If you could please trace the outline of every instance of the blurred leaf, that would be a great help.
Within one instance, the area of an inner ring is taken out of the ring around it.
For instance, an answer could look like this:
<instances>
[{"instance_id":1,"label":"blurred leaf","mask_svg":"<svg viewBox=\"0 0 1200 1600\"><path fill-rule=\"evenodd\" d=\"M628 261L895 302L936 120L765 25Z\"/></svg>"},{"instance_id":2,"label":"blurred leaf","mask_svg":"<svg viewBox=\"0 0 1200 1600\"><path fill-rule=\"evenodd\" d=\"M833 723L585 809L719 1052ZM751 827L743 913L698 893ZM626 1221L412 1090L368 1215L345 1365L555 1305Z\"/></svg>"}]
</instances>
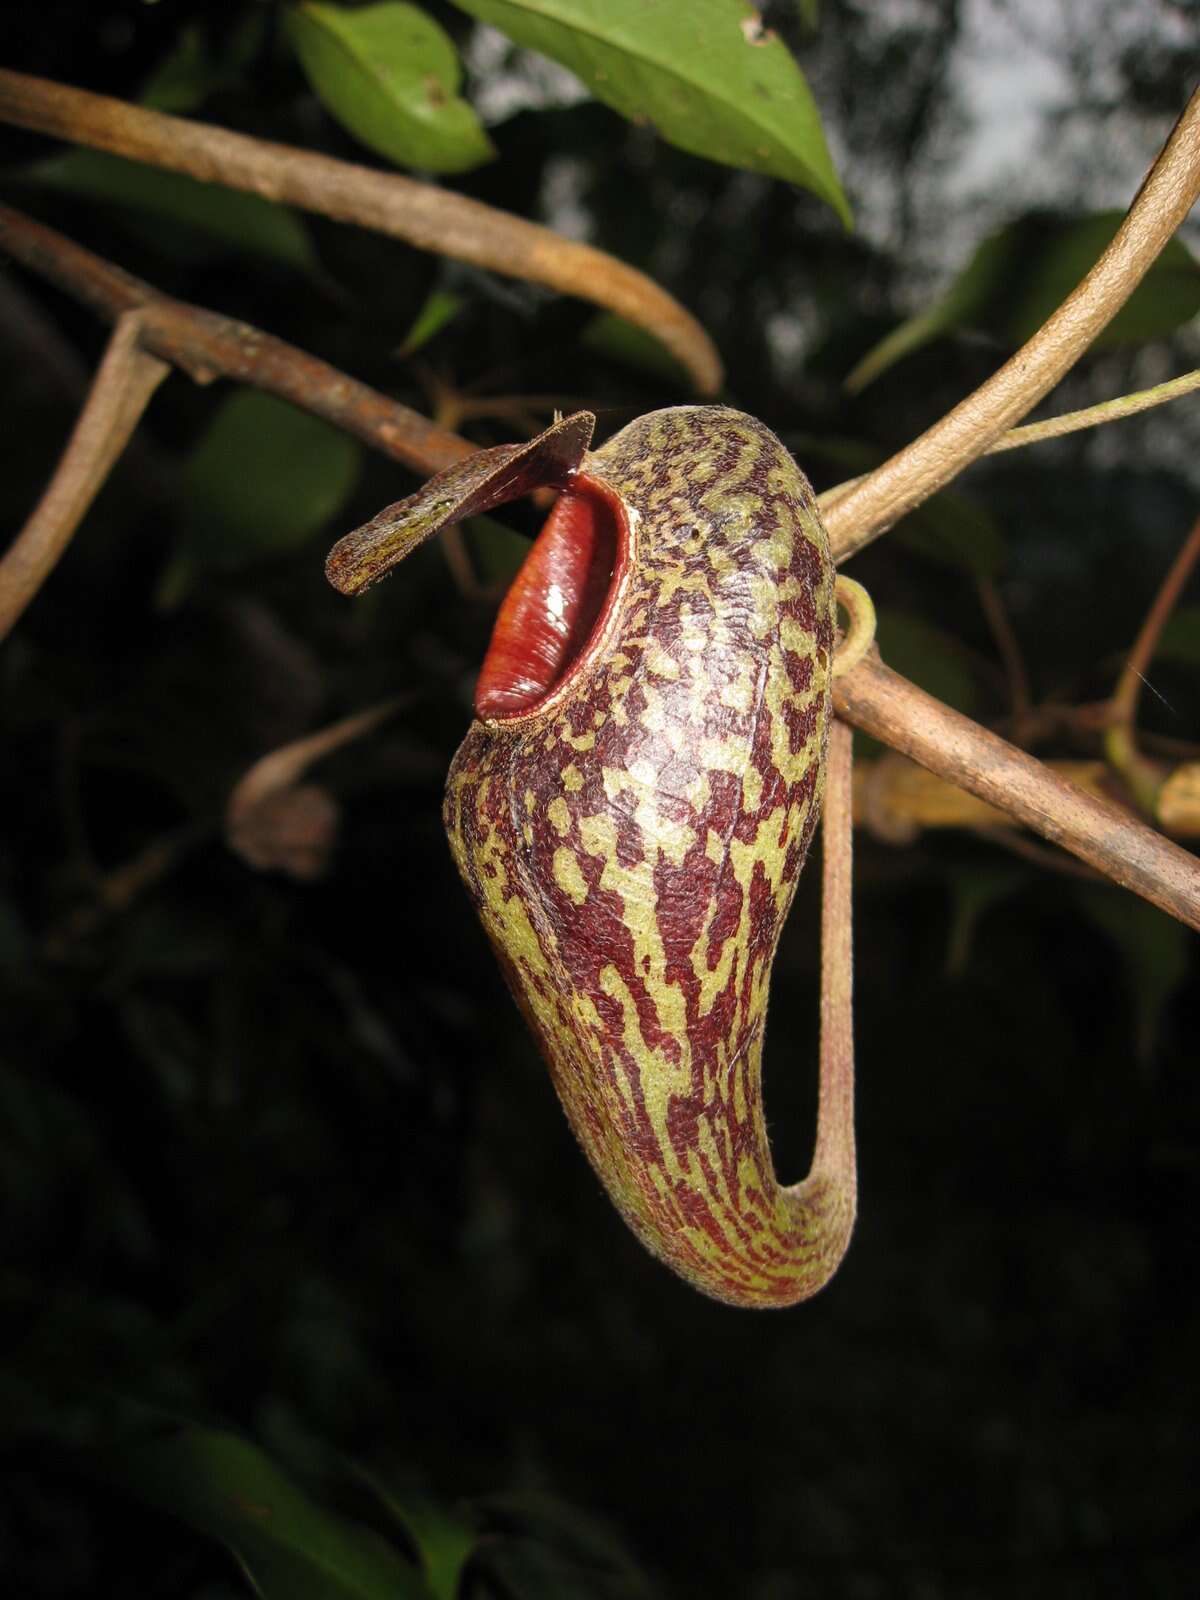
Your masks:
<instances>
[{"instance_id":1,"label":"blurred leaf","mask_svg":"<svg viewBox=\"0 0 1200 1600\"><path fill-rule=\"evenodd\" d=\"M1077 885L1075 891L1079 902L1091 919L1118 945L1123 957L1135 1009L1135 1046L1139 1062L1144 1069L1152 1059L1162 1009L1188 972L1192 936L1183 925L1131 893L1104 885Z\"/></svg>"},{"instance_id":2,"label":"blurred leaf","mask_svg":"<svg viewBox=\"0 0 1200 1600\"><path fill-rule=\"evenodd\" d=\"M435 289L430 292L399 347L398 354L403 357L410 357L432 339L458 316L467 303L466 297L452 291Z\"/></svg>"},{"instance_id":3,"label":"blurred leaf","mask_svg":"<svg viewBox=\"0 0 1200 1600\"><path fill-rule=\"evenodd\" d=\"M891 668L909 678L930 694L968 715L973 711L977 698L974 680L963 660L962 650L953 637L918 617L883 607L877 615L877 636L883 660Z\"/></svg>"},{"instance_id":4,"label":"blurred leaf","mask_svg":"<svg viewBox=\"0 0 1200 1600\"><path fill-rule=\"evenodd\" d=\"M946 876L951 902L944 971L950 978L960 978L968 970L974 938L980 922L989 909L1021 891L1031 876L1030 871L1017 862L977 863L948 869Z\"/></svg>"},{"instance_id":5,"label":"blurred leaf","mask_svg":"<svg viewBox=\"0 0 1200 1600\"><path fill-rule=\"evenodd\" d=\"M476 1545L478 1534L474 1526L452 1515L428 1500L407 1493L401 1496L388 1489L374 1476L364 1472L359 1475L385 1510L405 1532L418 1552L427 1588L434 1600L457 1600L462 1575Z\"/></svg>"},{"instance_id":6,"label":"blurred leaf","mask_svg":"<svg viewBox=\"0 0 1200 1600\"><path fill-rule=\"evenodd\" d=\"M1124 213L1115 211L1084 217L1053 229L1027 267L1022 280L1022 291L1006 318L1001 333L1015 346L1029 338L1095 264L1123 221ZM1107 348L1169 335L1200 312L1200 265L1177 236L1169 240L1136 290L1091 347Z\"/></svg>"},{"instance_id":7,"label":"blurred leaf","mask_svg":"<svg viewBox=\"0 0 1200 1600\"><path fill-rule=\"evenodd\" d=\"M267 36L269 17L265 8L256 8L245 13L223 34L216 54L211 48L204 29L197 24L186 25L179 34L177 43L146 80L138 102L150 108L178 115L194 111L217 90L236 84L262 50Z\"/></svg>"},{"instance_id":8,"label":"blurred leaf","mask_svg":"<svg viewBox=\"0 0 1200 1600\"><path fill-rule=\"evenodd\" d=\"M32 955L32 942L17 908L8 897L0 896L0 970L6 970L25 965Z\"/></svg>"},{"instance_id":9,"label":"blurred leaf","mask_svg":"<svg viewBox=\"0 0 1200 1600\"><path fill-rule=\"evenodd\" d=\"M598 98L635 123L648 123L667 141L693 153L739 168L766 173L812 190L833 207L847 227L851 222L849 207L829 156L816 105L798 65L780 40L762 25L757 11L743 0L691 0L685 5L647 5L644 0L608 0L602 7L593 0L454 0L463 10L504 32L521 45L551 57L575 73Z\"/></svg>"},{"instance_id":10,"label":"blurred leaf","mask_svg":"<svg viewBox=\"0 0 1200 1600\"><path fill-rule=\"evenodd\" d=\"M975 327L989 332L1008 345L1020 345L1035 332L1093 266L1118 229L1124 214L1110 211L1067 221L1038 214L1025 215L986 238L947 290L931 307L905 320L860 360L846 380L846 389L858 393L895 362L933 340L959 328ZM1096 349L1134 343L1169 334L1200 312L1200 265L1177 237L1170 240L1137 289L1092 346Z\"/></svg>"},{"instance_id":11,"label":"blurred leaf","mask_svg":"<svg viewBox=\"0 0 1200 1600\"><path fill-rule=\"evenodd\" d=\"M206 1043L181 1009L170 1004L134 995L126 999L121 1009L121 1018L129 1041L138 1058L151 1068L166 1097L182 1106L194 1103L197 1085L207 1057Z\"/></svg>"},{"instance_id":12,"label":"blurred leaf","mask_svg":"<svg viewBox=\"0 0 1200 1600\"><path fill-rule=\"evenodd\" d=\"M177 115L187 114L201 105L211 91L215 80L214 66L207 48L203 31L196 23L181 29L176 46L153 72L143 87L138 103L149 108Z\"/></svg>"},{"instance_id":13,"label":"blurred leaf","mask_svg":"<svg viewBox=\"0 0 1200 1600\"><path fill-rule=\"evenodd\" d=\"M890 536L905 547L943 565L966 571L977 577L993 577L1007 564L1007 543L994 517L975 499L957 490L943 490L906 515ZM852 438L789 433L788 442L793 451L806 460L813 458L830 462L849 478L865 474L881 463L884 454L874 446Z\"/></svg>"},{"instance_id":14,"label":"blurred leaf","mask_svg":"<svg viewBox=\"0 0 1200 1600\"><path fill-rule=\"evenodd\" d=\"M291 209L256 196L95 151L79 149L41 161L26 169L25 177L38 185L120 207L155 247L171 257L190 261L232 252L257 256L315 276L319 269L318 258L304 225Z\"/></svg>"},{"instance_id":15,"label":"blurred leaf","mask_svg":"<svg viewBox=\"0 0 1200 1600\"><path fill-rule=\"evenodd\" d=\"M532 547L532 541L492 517L479 516L470 519L463 525L475 569L481 584L490 587L508 587Z\"/></svg>"},{"instance_id":16,"label":"blurred leaf","mask_svg":"<svg viewBox=\"0 0 1200 1600\"><path fill-rule=\"evenodd\" d=\"M904 518L892 535L903 547L945 565L970 572L976 578L995 577L1007 562L1007 546L997 522L985 508L971 497L954 490L942 490Z\"/></svg>"},{"instance_id":17,"label":"blurred leaf","mask_svg":"<svg viewBox=\"0 0 1200 1600\"><path fill-rule=\"evenodd\" d=\"M458 94L462 70L453 43L438 24L413 5L394 0L353 8L302 0L285 11L285 27L311 85L332 117L367 146L395 163L445 173L463 172L495 156L494 150L472 107Z\"/></svg>"},{"instance_id":18,"label":"blurred leaf","mask_svg":"<svg viewBox=\"0 0 1200 1600\"><path fill-rule=\"evenodd\" d=\"M981 243L966 266L943 295L928 308L903 321L860 359L845 380L845 388L851 393L858 393L899 360L944 334L977 320L992 296L1011 275L1018 253L1017 224L990 236Z\"/></svg>"},{"instance_id":19,"label":"blurred leaf","mask_svg":"<svg viewBox=\"0 0 1200 1600\"><path fill-rule=\"evenodd\" d=\"M1174 661L1187 666L1200 666L1200 606L1178 608L1168 620L1163 629L1154 653L1154 658Z\"/></svg>"},{"instance_id":20,"label":"blurred leaf","mask_svg":"<svg viewBox=\"0 0 1200 1600\"><path fill-rule=\"evenodd\" d=\"M690 380L684 370L661 344L642 328L612 313L605 312L594 317L583 331L580 341L585 348L642 374L667 382L673 386L691 387Z\"/></svg>"},{"instance_id":21,"label":"blurred leaf","mask_svg":"<svg viewBox=\"0 0 1200 1600\"><path fill-rule=\"evenodd\" d=\"M232 26L224 39L224 63L229 76L236 78L253 67L256 59L270 46L274 25L274 17L270 8L255 6L247 10Z\"/></svg>"},{"instance_id":22,"label":"blurred leaf","mask_svg":"<svg viewBox=\"0 0 1200 1600\"><path fill-rule=\"evenodd\" d=\"M218 970L229 932L220 918L206 916L194 907L184 908L170 895L160 900L148 899L127 909L114 930L114 942L105 979L110 993L115 995L131 989L145 976L193 976Z\"/></svg>"},{"instance_id":23,"label":"blurred leaf","mask_svg":"<svg viewBox=\"0 0 1200 1600\"><path fill-rule=\"evenodd\" d=\"M427 1502L408 1501L402 1509L397 1507L406 1527L417 1546L427 1586L436 1600L456 1600L463 1573L475 1546L477 1535L473 1528Z\"/></svg>"},{"instance_id":24,"label":"blurred leaf","mask_svg":"<svg viewBox=\"0 0 1200 1600\"><path fill-rule=\"evenodd\" d=\"M789 431L786 436L786 442L804 470L809 471L808 463L812 457L829 462L847 477L857 476L868 471L884 458L879 448L862 440L845 436Z\"/></svg>"},{"instance_id":25,"label":"blurred leaf","mask_svg":"<svg viewBox=\"0 0 1200 1600\"><path fill-rule=\"evenodd\" d=\"M99 1456L97 1463L105 1478L229 1547L263 1600L429 1600L429 1592L416 1571L375 1533L328 1512L292 1483L259 1448L234 1434L161 1415L151 1431Z\"/></svg>"},{"instance_id":26,"label":"blurred leaf","mask_svg":"<svg viewBox=\"0 0 1200 1600\"><path fill-rule=\"evenodd\" d=\"M189 458L184 471L185 530L179 554L189 569L234 567L303 543L327 525L345 503L358 476L361 446L338 430L279 399L247 389L226 400Z\"/></svg>"},{"instance_id":27,"label":"blurred leaf","mask_svg":"<svg viewBox=\"0 0 1200 1600\"><path fill-rule=\"evenodd\" d=\"M478 1565L501 1580L507 1592L526 1600L626 1600L649 1600L655 1591L632 1561L619 1539L600 1521L548 1496L515 1495L494 1496L477 1504L487 1535L478 1545Z\"/></svg>"}]
</instances>

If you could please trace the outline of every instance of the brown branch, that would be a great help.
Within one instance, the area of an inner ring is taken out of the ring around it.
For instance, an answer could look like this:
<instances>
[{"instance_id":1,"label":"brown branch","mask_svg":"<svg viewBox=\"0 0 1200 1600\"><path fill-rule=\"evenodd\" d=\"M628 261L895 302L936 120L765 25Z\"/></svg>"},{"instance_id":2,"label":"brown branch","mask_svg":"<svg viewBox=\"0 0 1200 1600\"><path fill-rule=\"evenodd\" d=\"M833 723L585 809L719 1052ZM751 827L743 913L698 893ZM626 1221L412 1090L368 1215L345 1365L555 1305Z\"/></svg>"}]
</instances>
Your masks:
<instances>
[{"instance_id":1,"label":"brown branch","mask_svg":"<svg viewBox=\"0 0 1200 1600\"><path fill-rule=\"evenodd\" d=\"M0 68L0 119L26 128L316 212L389 235L414 246L602 305L646 329L681 363L702 395L717 393L723 371L716 348L699 322L651 278L604 252L442 188L274 142L266 141Z\"/></svg>"},{"instance_id":2,"label":"brown branch","mask_svg":"<svg viewBox=\"0 0 1200 1600\"><path fill-rule=\"evenodd\" d=\"M270 392L321 417L420 473L430 474L474 452L477 445L435 425L415 411L342 373L332 366L248 324L169 297L42 224L0 204L0 249L76 298L105 319L114 321L127 311L138 310L140 345L205 384L222 375Z\"/></svg>"},{"instance_id":3,"label":"brown branch","mask_svg":"<svg viewBox=\"0 0 1200 1600\"><path fill-rule=\"evenodd\" d=\"M834 702L848 720L1059 843L1192 926L1200 927L1200 871L1194 858L1140 824L1046 772L1040 764L869 660L838 681ZM429 472L439 448L458 460L474 447L313 358L253 328L167 298L40 225L0 207L0 245L111 319L139 307L139 338L149 348L204 381L223 374L271 390L350 431L391 456Z\"/></svg>"},{"instance_id":4,"label":"brown branch","mask_svg":"<svg viewBox=\"0 0 1200 1600\"><path fill-rule=\"evenodd\" d=\"M949 781L1003 811L1191 927L1200 931L1200 860L1117 807L1090 794L1052 772L1040 762L930 696L887 668L873 655L835 682L833 693L837 714Z\"/></svg>"},{"instance_id":5,"label":"brown branch","mask_svg":"<svg viewBox=\"0 0 1200 1600\"><path fill-rule=\"evenodd\" d=\"M884 532L906 513L950 482L1060 381L1127 300L1200 195L1200 93L1196 91L1108 248L1085 278L1026 344L979 388L924 433L825 507L825 519L835 557L841 561Z\"/></svg>"},{"instance_id":6,"label":"brown branch","mask_svg":"<svg viewBox=\"0 0 1200 1600\"><path fill-rule=\"evenodd\" d=\"M62 556L81 521L129 441L153 393L171 368L139 346L139 311L127 311L120 316L78 421L43 498L0 561L0 639L5 638Z\"/></svg>"}]
</instances>

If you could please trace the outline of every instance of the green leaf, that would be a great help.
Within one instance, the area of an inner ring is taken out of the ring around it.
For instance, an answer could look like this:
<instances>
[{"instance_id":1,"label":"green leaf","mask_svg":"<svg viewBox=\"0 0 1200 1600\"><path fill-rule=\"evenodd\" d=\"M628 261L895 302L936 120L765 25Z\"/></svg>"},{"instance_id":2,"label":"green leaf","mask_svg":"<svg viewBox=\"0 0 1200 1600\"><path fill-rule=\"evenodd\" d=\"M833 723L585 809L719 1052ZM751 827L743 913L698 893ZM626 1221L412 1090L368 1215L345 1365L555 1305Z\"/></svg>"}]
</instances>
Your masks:
<instances>
[{"instance_id":1,"label":"green leaf","mask_svg":"<svg viewBox=\"0 0 1200 1600\"><path fill-rule=\"evenodd\" d=\"M877 447L862 440L842 435L816 434L792 430L787 433L786 440L789 448L804 471L812 477L810 463L813 458L828 462L846 477L858 476L870 470L883 459L883 454Z\"/></svg>"},{"instance_id":2,"label":"green leaf","mask_svg":"<svg viewBox=\"0 0 1200 1600\"><path fill-rule=\"evenodd\" d=\"M457 1600L463 1573L476 1545L478 1534L473 1526L422 1497L406 1494L402 1497L389 1490L374 1476L360 1471L360 1476L386 1511L404 1531L418 1552L426 1585L432 1600Z\"/></svg>"},{"instance_id":3,"label":"green leaf","mask_svg":"<svg viewBox=\"0 0 1200 1600\"><path fill-rule=\"evenodd\" d=\"M427 297L400 346L398 353L403 357L410 357L427 343L460 314L467 303L466 297L449 290L433 289Z\"/></svg>"},{"instance_id":4,"label":"green leaf","mask_svg":"<svg viewBox=\"0 0 1200 1600\"><path fill-rule=\"evenodd\" d=\"M220 43L214 52L203 29L198 23L183 27L176 43L147 79L139 96L139 104L179 116L193 112L214 92L227 87L240 86L244 76L265 47L270 19L265 8L255 8L222 30Z\"/></svg>"},{"instance_id":5,"label":"green leaf","mask_svg":"<svg viewBox=\"0 0 1200 1600\"><path fill-rule=\"evenodd\" d=\"M479 1566L500 1583L504 1593L533 1600L648 1600L655 1593L616 1535L600 1520L546 1495L510 1494L490 1497L475 1504L484 1532L476 1550Z\"/></svg>"},{"instance_id":6,"label":"green leaf","mask_svg":"<svg viewBox=\"0 0 1200 1600\"><path fill-rule=\"evenodd\" d=\"M1018 346L1032 335L1091 269L1118 229L1124 214L1109 211L1067 221L1033 212L1000 229L981 243L966 267L932 306L901 323L858 363L846 380L846 389L857 393L898 360L935 339L960 328L973 327L990 333L1006 345ZM1177 237L1170 240L1137 289L1092 346L1097 349L1139 342L1169 334L1200 312L1200 265Z\"/></svg>"},{"instance_id":7,"label":"green leaf","mask_svg":"<svg viewBox=\"0 0 1200 1600\"><path fill-rule=\"evenodd\" d=\"M1135 1009L1135 1042L1138 1059L1144 1069L1150 1063L1163 1007L1189 971L1191 935L1180 923L1134 895L1102 885L1086 886L1076 886L1078 900L1091 919L1118 945L1123 957Z\"/></svg>"},{"instance_id":8,"label":"green leaf","mask_svg":"<svg viewBox=\"0 0 1200 1600\"><path fill-rule=\"evenodd\" d=\"M490 588L508 588L532 547L532 541L494 518L481 515L469 519L463 525L468 549L480 583Z\"/></svg>"},{"instance_id":9,"label":"green leaf","mask_svg":"<svg viewBox=\"0 0 1200 1600\"><path fill-rule=\"evenodd\" d=\"M946 875L951 901L950 922L945 960L945 971L949 978L959 978L968 970L975 934L980 922L989 909L1020 892L1030 880L1031 873L1018 863L998 862L989 864L977 863L948 869Z\"/></svg>"},{"instance_id":10,"label":"green leaf","mask_svg":"<svg viewBox=\"0 0 1200 1600\"><path fill-rule=\"evenodd\" d=\"M998 330L1008 343L1018 345L1031 336L1090 270L1114 236L1125 214L1116 211L1084 217L1053 228L1026 268L1019 295ZM1096 340L1091 348L1108 348L1166 336L1200 312L1200 265L1177 236L1169 240L1134 293Z\"/></svg>"},{"instance_id":11,"label":"green leaf","mask_svg":"<svg viewBox=\"0 0 1200 1600\"><path fill-rule=\"evenodd\" d=\"M227 1432L161 1415L151 1430L98 1457L104 1478L228 1546L263 1600L429 1600L430 1593L417 1572L377 1534L323 1509L288 1478L256 1445Z\"/></svg>"},{"instance_id":12,"label":"green leaf","mask_svg":"<svg viewBox=\"0 0 1200 1600\"><path fill-rule=\"evenodd\" d=\"M690 378L661 343L644 329L613 313L601 313L591 320L583 331L580 341L585 348L642 374L666 382L674 387L683 386L690 387Z\"/></svg>"},{"instance_id":13,"label":"green leaf","mask_svg":"<svg viewBox=\"0 0 1200 1600\"><path fill-rule=\"evenodd\" d=\"M918 617L897 610L882 608L877 613L877 636L882 657L886 664L913 681L930 694L968 715L973 711L977 697L974 679L964 662L961 649L953 637Z\"/></svg>"},{"instance_id":14,"label":"green leaf","mask_svg":"<svg viewBox=\"0 0 1200 1600\"><path fill-rule=\"evenodd\" d=\"M26 170L25 177L35 184L123 208L140 233L165 254L188 261L232 253L255 255L312 275L319 273L319 260L301 219L291 209L253 195L90 150L78 149L40 162Z\"/></svg>"},{"instance_id":15,"label":"green leaf","mask_svg":"<svg viewBox=\"0 0 1200 1600\"><path fill-rule=\"evenodd\" d=\"M272 396L249 390L237 392L222 405L187 462L184 473L185 525L181 556L189 568L230 568L303 543L325 527L344 505L357 479L361 457L359 444L325 423Z\"/></svg>"},{"instance_id":16,"label":"green leaf","mask_svg":"<svg viewBox=\"0 0 1200 1600\"><path fill-rule=\"evenodd\" d=\"M1154 659L1170 660L1186 666L1200 667L1200 606L1179 607L1165 624L1154 651Z\"/></svg>"},{"instance_id":17,"label":"green leaf","mask_svg":"<svg viewBox=\"0 0 1200 1600\"><path fill-rule=\"evenodd\" d=\"M462 70L455 48L441 27L415 6L395 0L354 8L303 1L285 11L286 31L312 87L333 118L369 148L397 164L448 173L468 171L496 154L473 109L458 93Z\"/></svg>"},{"instance_id":18,"label":"green leaf","mask_svg":"<svg viewBox=\"0 0 1200 1600\"><path fill-rule=\"evenodd\" d=\"M893 536L903 547L944 565L967 571L977 578L993 578L1006 565L1007 545L996 521L982 505L965 494L952 490L943 490L907 515L897 527Z\"/></svg>"},{"instance_id":19,"label":"green leaf","mask_svg":"<svg viewBox=\"0 0 1200 1600\"><path fill-rule=\"evenodd\" d=\"M979 319L991 298L1010 277L1019 256L1018 224L987 237L976 250L965 269L955 278L944 294L927 309L903 321L861 359L846 378L844 386L850 394L860 392L896 362L943 335Z\"/></svg>"},{"instance_id":20,"label":"green leaf","mask_svg":"<svg viewBox=\"0 0 1200 1600\"><path fill-rule=\"evenodd\" d=\"M33 952L33 944L17 907L6 897L0 896L0 971L7 971L26 965Z\"/></svg>"},{"instance_id":21,"label":"green leaf","mask_svg":"<svg viewBox=\"0 0 1200 1600\"><path fill-rule=\"evenodd\" d=\"M730 165L779 177L813 191L833 207L848 227L851 221L849 207L830 158L815 103L797 64L778 37L763 28L757 11L744 0L690 0L685 4L647 4L645 0L462 0L455 0L461 9L504 32L517 43L551 57L576 74L596 97L632 121L651 124L665 140L687 151Z\"/></svg>"},{"instance_id":22,"label":"green leaf","mask_svg":"<svg viewBox=\"0 0 1200 1600\"><path fill-rule=\"evenodd\" d=\"M201 105L213 88L215 79L214 66L207 48L203 31L197 24L191 24L183 29L173 50L165 57L146 82L139 97L139 103L149 108L176 115L185 115Z\"/></svg>"},{"instance_id":23,"label":"green leaf","mask_svg":"<svg viewBox=\"0 0 1200 1600\"><path fill-rule=\"evenodd\" d=\"M969 572L976 577L993 577L1007 564L1007 543L996 520L979 502L956 490L943 490L905 516L891 536L906 548L940 564ZM883 461L883 453L875 447L853 438L790 433L787 441L800 458L825 460L850 477L867 473Z\"/></svg>"}]
</instances>

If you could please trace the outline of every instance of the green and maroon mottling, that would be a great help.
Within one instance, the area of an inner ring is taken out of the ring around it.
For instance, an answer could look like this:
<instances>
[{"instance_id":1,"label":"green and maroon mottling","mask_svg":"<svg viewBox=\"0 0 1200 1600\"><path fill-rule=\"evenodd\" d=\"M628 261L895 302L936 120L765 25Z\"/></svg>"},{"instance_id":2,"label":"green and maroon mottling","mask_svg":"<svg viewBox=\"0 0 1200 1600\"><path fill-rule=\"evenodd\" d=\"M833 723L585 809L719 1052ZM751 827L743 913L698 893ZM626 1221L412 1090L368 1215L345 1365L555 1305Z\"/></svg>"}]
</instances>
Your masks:
<instances>
[{"instance_id":1,"label":"green and maroon mottling","mask_svg":"<svg viewBox=\"0 0 1200 1600\"><path fill-rule=\"evenodd\" d=\"M723 407L685 407L645 415L579 463L568 493L591 506L552 518L530 554L498 623L472 726L449 771L444 816L455 860L545 1057L573 1130L613 1200L647 1248L706 1294L744 1306L784 1305L808 1297L828 1280L843 1255L855 1216L852 1128L819 1146L844 1152L789 1188L776 1182L763 1118L760 1068L771 964L821 806L834 638L834 570L811 488L779 441L757 420ZM570 593L596 593L595 573L566 582L570 540L582 527L581 546L606 560L607 595L581 651L534 646L551 664L505 698L506 678L542 605L551 621L566 614Z\"/></svg>"}]
</instances>

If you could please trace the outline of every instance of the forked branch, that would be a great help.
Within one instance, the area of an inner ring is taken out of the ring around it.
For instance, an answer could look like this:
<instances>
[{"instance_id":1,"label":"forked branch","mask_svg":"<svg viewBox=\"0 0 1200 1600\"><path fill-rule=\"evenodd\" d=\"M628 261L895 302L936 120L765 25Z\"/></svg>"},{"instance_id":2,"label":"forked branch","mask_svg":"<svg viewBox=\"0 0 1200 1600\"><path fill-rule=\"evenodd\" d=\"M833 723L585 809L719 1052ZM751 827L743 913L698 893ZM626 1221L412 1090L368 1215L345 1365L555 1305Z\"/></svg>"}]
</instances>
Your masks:
<instances>
[{"instance_id":1,"label":"forked branch","mask_svg":"<svg viewBox=\"0 0 1200 1600\"><path fill-rule=\"evenodd\" d=\"M702 395L716 394L723 380L719 353L700 323L654 280L607 253L449 190L279 143L269 142L17 72L0 69L0 119L39 132L296 206L383 233L414 246L604 306L647 330L677 359Z\"/></svg>"},{"instance_id":2,"label":"forked branch","mask_svg":"<svg viewBox=\"0 0 1200 1600\"><path fill-rule=\"evenodd\" d=\"M839 715L922 765L1012 817L1193 928L1200 932L1200 860L1124 811L1059 776L1041 762L932 697L883 665L875 656L865 660L834 684L834 705Z\"/></svg>"},{"instance_id":3,"label":"forked branch","mask_svg":"<svg viewBox=\"0 0 1200 1600\"><path fill-rule=\"evenodd\" d=\"M1193 96L1134 201L1117 234L1093 269L1025 345L978 389L915 440L830 503L822 502L835 558L841 561L880 535L905 514L955 478L1060 381L1127 300L1200 195L1200 89Z\"/></svg>"},{"instance_id":4,"label":"forked branch","mask_svg":"<svg viewBox=\"0 0 1200 1600\"><path fill-rule=\"evenodd\" d=\"M942 777L997 807L1191 926L1200 929L1200 862L1120 809L1083 793L1035 760L924 693L870 659L839 680L834 698L839 714ZM109 318L137 309L137 338L144 347L204 382L223 374L272 391L350 431L387 454L427 473L469 453L473 446L311 357L252 327L170 299L44 227L0 207L0 246ZM850 502L870 510L890 503L869 486L881 478L874 473L830 510L845 540ZM885 484L902 471L903 451L883 472ZM1176 196L1182 181L1178 158L1167 168ZM949 452L940 457L946 480L960 469ZM1168 236L1159 207L1155 249ZM1188 181L1194 183L1200 162L1189 158ZM1139 201L1158 192L1152 175ZM1022 390L1021 408L1032 404L1038 395ZM1193 146L1200 117L1188 123ZM1011 400L1001 425L1013 414Z\"/></svg>"},{"instance_id":5,"label":"forked branch","mask_svg":"<svg viewBox=\"0 0 1200 1600\"><path fill-rule=\"evenodd\" d=\"M222 376L263 389L317 415L417 471L428 475L475 451L476 445L324 362L250 325L169 297L52 229L0 204L0 249L76 298L107 320L115 321L125 312L137 310L140 345L204 384Z\"/></svg>"},{"instance_id":6,"label":"forked branch","mask_svg":"<svg viewBox=\"0 0 1200 1600\"><path fill-rule=\"evenodd\" d=\"M127 311L120 316L80 417L44 495L25 525L0 560L0 639L5 638L65 551L75 531L131 437L151 397L171 367L139 346L139 312Z\"/></svg>"}]
</instances>

